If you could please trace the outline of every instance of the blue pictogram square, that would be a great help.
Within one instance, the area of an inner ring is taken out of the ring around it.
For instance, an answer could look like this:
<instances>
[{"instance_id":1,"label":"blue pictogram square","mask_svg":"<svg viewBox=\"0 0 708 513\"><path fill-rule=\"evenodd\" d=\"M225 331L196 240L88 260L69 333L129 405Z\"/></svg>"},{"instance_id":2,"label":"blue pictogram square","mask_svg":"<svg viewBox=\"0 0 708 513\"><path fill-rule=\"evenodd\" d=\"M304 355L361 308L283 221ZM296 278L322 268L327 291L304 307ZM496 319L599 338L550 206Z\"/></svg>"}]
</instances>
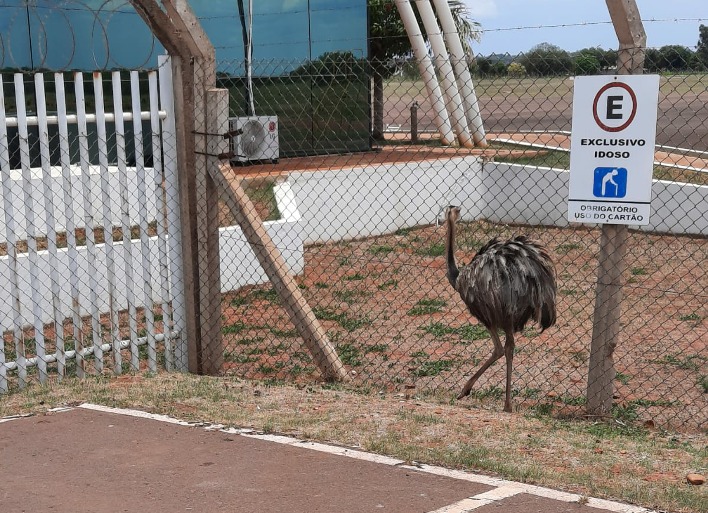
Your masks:
<instances>
[{"instance_id":1,"label":"blue pictogram square","mask_svg":"<svg viewBox=\"0 0 708 513\"><path fill-rule=\"evenodd\" d=\"M626 196L627 180L627 169L620 167L597 167L594 171L593 196L600 198L622 198Z\"/></svg>"}]
</instances>

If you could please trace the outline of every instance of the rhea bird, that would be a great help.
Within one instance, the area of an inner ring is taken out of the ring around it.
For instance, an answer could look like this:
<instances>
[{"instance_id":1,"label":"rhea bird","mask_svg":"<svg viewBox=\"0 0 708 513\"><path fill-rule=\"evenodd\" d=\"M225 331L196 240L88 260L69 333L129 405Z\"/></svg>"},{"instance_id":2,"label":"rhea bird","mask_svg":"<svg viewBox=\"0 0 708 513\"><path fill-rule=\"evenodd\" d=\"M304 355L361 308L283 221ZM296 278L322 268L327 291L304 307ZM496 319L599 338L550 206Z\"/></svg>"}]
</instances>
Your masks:
<instances>
[{"instance_id":1,"label":"rhea bird","mask_svg":"<svg viewBox=\"0 0 708 513\"><path fill-rule=\"evenodd\" d=\"M456 224L460 217L460 207L450 206L445 209L447 277L451 285L460 295L470 313L486 327L494 344L493 353L465 384L457 399L466 397L481 375L504 355L506 359L506 385L504 411L511 412L511 382L516 333L520 333L531 320L537 323L543 331L556 323L556 282L554 265L546 250L523 235L504 241L494 238L481 248L468 265L458 268L455 255ZM505 342L503 346L498 332L504 332Z\"/></svg>"}]
</instances>

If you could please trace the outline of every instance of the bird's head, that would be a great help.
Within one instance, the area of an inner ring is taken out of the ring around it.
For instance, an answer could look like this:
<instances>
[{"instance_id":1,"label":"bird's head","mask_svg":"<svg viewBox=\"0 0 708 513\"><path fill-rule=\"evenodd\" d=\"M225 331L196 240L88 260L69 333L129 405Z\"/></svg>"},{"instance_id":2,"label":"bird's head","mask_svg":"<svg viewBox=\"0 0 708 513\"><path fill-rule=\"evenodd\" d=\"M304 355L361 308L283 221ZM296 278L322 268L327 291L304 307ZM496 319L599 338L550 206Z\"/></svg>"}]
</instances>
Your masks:
<instances>
[{"instance_id":1,"label":"bird's head","mask_svg":"<svg viewBox=\"0 0 708 513\"><path fill-rule=\"evenodd\" d=\"M461 215L460 213L461 211L460 207L452 205L449 205L443 210L442 215L438 220L440 224L444 224L448 222L456 223L459 219Z\"/></svg>"}]
</instances>

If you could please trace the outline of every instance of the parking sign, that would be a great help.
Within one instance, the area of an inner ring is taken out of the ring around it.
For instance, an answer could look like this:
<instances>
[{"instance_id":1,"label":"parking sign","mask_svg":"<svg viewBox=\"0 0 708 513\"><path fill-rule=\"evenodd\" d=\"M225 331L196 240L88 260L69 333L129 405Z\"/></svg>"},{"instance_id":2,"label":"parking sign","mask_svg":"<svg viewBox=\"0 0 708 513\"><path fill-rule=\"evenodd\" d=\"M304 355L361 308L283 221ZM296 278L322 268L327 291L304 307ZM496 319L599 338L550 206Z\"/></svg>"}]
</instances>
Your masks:
<instances>
[{"instance_id":1,"label":"parking sign","mask_svg":"<svg viewBox=\"0 0 708 513\"><path fill-rule=\"evenodd\" d=\"M610 224L643 225L649 224L658 99L659 75L619 75L605 76L576 77L574 81L573 115L572 122L568 219L572 222Z\"/></svg>"}]
</instances>

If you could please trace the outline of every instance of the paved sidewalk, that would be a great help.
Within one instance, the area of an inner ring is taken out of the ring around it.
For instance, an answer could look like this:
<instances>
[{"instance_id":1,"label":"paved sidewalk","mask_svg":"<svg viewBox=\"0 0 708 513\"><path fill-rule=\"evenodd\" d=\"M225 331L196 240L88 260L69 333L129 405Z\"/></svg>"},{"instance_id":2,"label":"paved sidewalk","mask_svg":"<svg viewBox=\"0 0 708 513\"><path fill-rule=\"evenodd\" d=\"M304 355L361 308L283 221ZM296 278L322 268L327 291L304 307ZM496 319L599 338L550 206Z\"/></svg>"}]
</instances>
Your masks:
<instances>
[{"instance_id":1,"label":"paved sidewalk","mask_svg":"<svg viewBox=\"0 0 708 513\"><path fill-rule=\"evenodd\" d=\"M213 426L194 425L163 416L87 405L36 416L0 420L0 510L4 513L50 511L59 513L96 512L229 512L238 513L279 512L298 513L411 512L461 513L466 511L532 513L589 513L605 511L639 513L645 509L468 473L429 466L408 466L403 461L342 447L300 441L292 438Z\"/></svg>"}]
</instances>

